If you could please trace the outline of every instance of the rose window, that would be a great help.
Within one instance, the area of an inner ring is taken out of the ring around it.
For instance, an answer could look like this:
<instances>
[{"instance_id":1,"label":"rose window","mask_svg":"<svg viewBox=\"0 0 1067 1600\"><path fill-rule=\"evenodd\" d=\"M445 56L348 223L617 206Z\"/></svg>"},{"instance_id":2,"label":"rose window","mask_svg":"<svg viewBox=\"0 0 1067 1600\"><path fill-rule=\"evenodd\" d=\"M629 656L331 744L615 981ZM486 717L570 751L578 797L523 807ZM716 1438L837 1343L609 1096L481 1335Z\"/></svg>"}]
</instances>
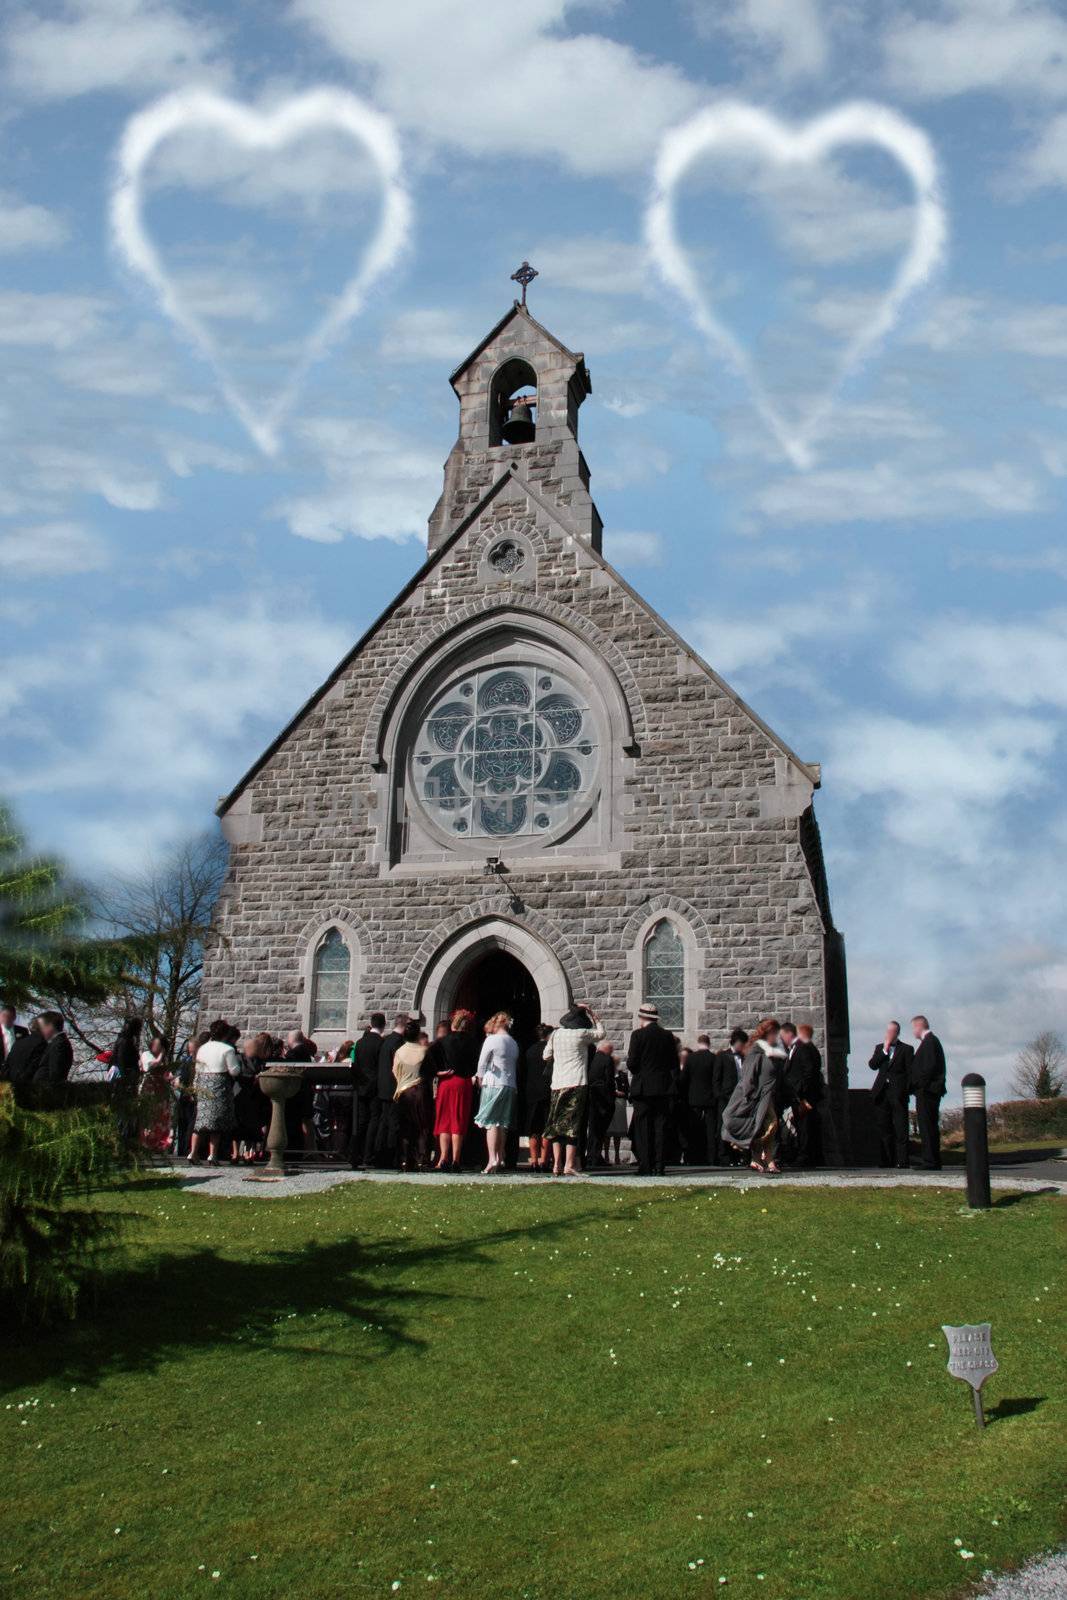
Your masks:
<instances>
[{"instance_id":1,"label":"rose window","mask_svg":"<svg viewBox=\"0 0 1067 1600\"><path fill-rule=\"evenodd\" d=\"M437 696L417 735L413 759L415 791L430 817L453 836L478 838L548 834L577 816L579 804L589 795L597 773L597 748L594 722L585 699L570 681L554 670L522 665L471 672Z\"/></svg>"}]
</instances>

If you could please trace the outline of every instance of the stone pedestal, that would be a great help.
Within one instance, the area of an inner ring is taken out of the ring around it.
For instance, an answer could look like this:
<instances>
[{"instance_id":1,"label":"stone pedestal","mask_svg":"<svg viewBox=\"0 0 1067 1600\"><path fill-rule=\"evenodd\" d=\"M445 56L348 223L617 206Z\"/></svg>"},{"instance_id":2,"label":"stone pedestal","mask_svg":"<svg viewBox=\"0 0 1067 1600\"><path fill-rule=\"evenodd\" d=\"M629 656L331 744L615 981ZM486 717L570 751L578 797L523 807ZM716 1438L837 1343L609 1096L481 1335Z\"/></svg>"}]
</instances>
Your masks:
<instances>
[{"instance_id":1,"label":"stone pedestal","mask_svg":"<svg viewBox=\"0 0 1067 1600\"><path fill-rule=\"evenodd\" d=\"M271 1101L272 1110L267 1142L269 1157L268 1165L263 1171L254 1175L257 1181L276 1181L285 1177L284 1154L287 1142L285 1104L298 1093L303 1084L304 1068L295 1064L279 1064L270 1066L258 1075L258 1085Z\"/></svg>"}]
</instances>

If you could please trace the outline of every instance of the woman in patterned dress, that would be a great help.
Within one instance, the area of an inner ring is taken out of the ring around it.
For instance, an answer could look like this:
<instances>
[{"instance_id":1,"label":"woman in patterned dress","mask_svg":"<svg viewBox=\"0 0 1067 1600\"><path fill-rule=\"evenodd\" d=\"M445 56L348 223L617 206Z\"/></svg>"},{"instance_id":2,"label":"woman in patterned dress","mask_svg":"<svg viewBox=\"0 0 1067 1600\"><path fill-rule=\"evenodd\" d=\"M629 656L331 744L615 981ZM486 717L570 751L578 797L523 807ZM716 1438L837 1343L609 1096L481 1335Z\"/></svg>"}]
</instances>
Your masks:
<instances>
[{"instance_id":1,"label":"woman in patterned dress","mask_svg":"<svg viewBox=\"0 0 1067 1600\"><path fill-rule=\"evenodd\" d=\"M197 1104L194 1135L188 1160L192 1165L198 1162L202 1138L206 1136L209 1148L208 1165L218 1165L218 1149L221 1140L229 1141L235 1129L234 1082L241 1074L241 1064L231 1041L232 1029L229 1023L219 1019L210 1025L208 1041L197 1051L194 1086Z\"/></svg>"},{"instance_id":2,"label":"woman in patterned dress","mask_svg":"<svg viewBox=\"0 0 1067 1600\"><path fill-rule=\"evenodd\" d=\"M604 1038L605 1031L595 1014L588 1007L574 1006L562 1019L545 1046L545 1062L552 1062L552 1093L549 1116L544 1132L544 1137L552 1142L554 1159L553 1176L579 1176L578 1156L585 1137L590 1047Z\"/></svg>"}]
</instances>

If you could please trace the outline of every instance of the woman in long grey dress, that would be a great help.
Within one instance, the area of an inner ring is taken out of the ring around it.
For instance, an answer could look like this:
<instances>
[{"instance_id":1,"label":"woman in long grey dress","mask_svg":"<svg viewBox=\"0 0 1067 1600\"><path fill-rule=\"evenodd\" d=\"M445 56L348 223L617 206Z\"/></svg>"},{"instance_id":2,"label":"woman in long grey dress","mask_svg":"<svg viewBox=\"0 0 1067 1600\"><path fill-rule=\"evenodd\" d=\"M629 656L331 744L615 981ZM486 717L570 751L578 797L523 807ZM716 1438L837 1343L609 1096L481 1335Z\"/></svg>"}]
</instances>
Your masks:
<instances>
[{"instance_id":1,"label":"woman in long grey dress","mask_svg":"<svg viewBox=\"0 0 1067 1600\"><path fill-rule=\"evenodd\" d=\"M778 1109L781 1070L787 1058L779 1043L779 1022L773 1018L766 1018L758 1024L749 1041L738 1082L725 1109L722 1127L722 1138L739 1151L749 1153L752 1170L776 1175L781 1170L775 1160L779 1122Z\"/></svg>"}]
</instances>

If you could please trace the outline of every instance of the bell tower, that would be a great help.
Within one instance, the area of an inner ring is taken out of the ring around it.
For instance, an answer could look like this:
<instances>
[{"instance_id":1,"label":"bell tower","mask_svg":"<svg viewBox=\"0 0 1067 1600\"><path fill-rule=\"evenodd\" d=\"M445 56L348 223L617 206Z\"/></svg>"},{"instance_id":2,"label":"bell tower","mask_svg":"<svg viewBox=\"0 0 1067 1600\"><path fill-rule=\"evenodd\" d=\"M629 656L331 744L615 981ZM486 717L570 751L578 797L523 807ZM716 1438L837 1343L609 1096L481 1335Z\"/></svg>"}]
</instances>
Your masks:
<instances>
[{"instance_id":1,"label":"bell tower","mask_svg":"<svg viewBox=\"0 0 1067 1600\"><path fill-rule=\"evenodd\" d=\"M574 534L600 552L602 523L589 492L589 471L578 444L578 409L592 388L583 353L571 351L528 313L525 291L536 272L525 263L513 277L522 284L522 296L450 377L460 404L459 435L445 464L444 490L429 520L428 550L434 551L510 467L553 508Z\"/></svg>"}]
</instances>

